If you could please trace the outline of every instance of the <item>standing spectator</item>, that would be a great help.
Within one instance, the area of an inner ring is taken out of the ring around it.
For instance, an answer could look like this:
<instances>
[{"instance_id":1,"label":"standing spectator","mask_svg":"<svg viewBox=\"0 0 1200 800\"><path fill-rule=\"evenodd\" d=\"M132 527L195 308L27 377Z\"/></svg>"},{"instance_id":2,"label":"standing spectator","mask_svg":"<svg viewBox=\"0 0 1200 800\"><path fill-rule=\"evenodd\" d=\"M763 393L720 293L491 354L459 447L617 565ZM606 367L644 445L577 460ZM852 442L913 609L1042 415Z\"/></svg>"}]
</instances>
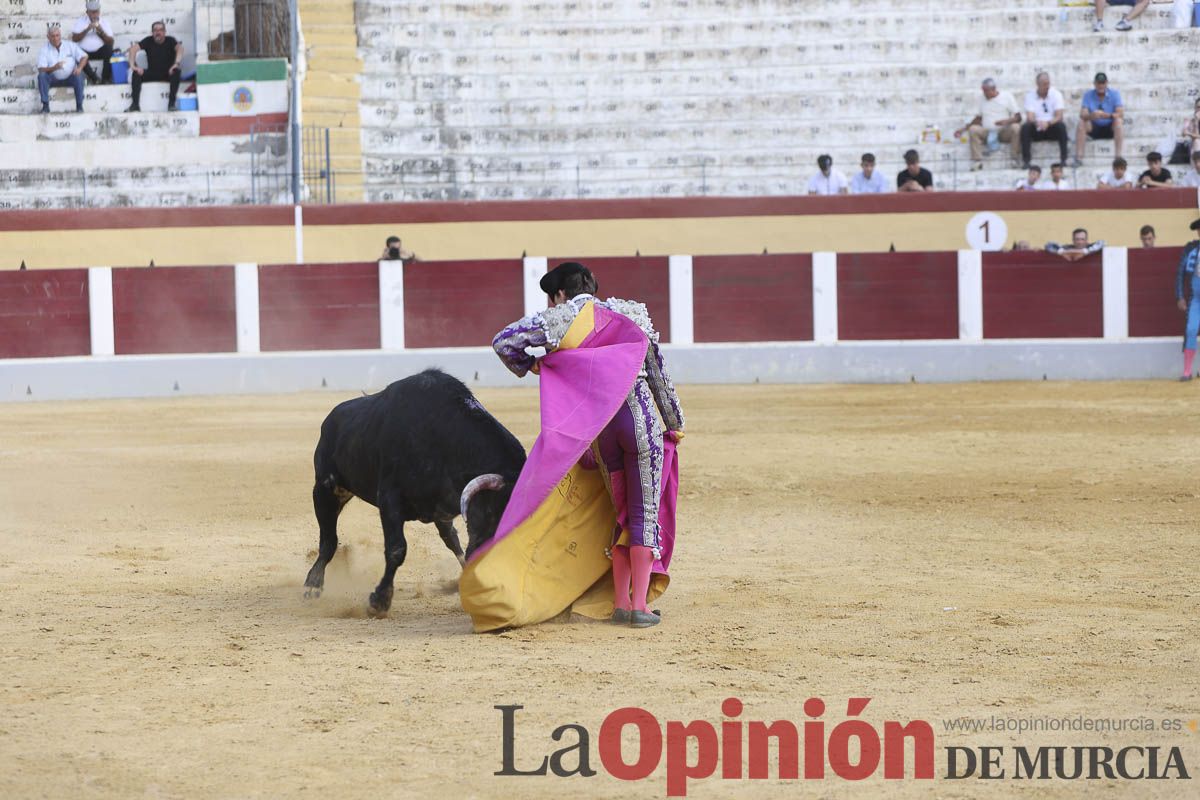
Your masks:
<instances>
[{"instance_id":1,"label":"standing spectator","mask_svg":"<svg viewBox=\"0 0 1200 800\"><path fill-rule=\"evenodd\" d=\"M86 0L85 15L78 17L72 27L72 40L89 56L89 63L84 72L93 83L112 84L110 59L113 53L114 38L111 27L106 19L100 17L100 0ZM97 76L94 65L97 60L102 62L101 76Z\"/></svg>"},{"instance_id":2,"label":"standing spectator","mask_svg":"<svg viewBox=\"0 0 1200 800\"><path fill-rule=\"evenodd\" d=\"M897 177L897 190L903 192L918 192L933 191L933 177L930 171L920 166L919 153L914 149L910 149L904 153L905 170L900 171Z\"/></svg>"},{"instance_id":3,"label":"standing spectator","mask_svg":"<svg viewBox=\"0 0 1200 800\"><path fill-rule=\"evenodd\" d=\"M1065 179L1063 174L1064 170L1063 164L1054 162L1051 166L1050 180L1042 183L1038 188L1042 190L1051 191L1060 191L1073 189L1070 182Z\"/></svg>"},{"instance_id":4,"label":"standing spectator","mask_svg":"<svg viewBox=\"0 0 1200 800\"><path fill-rule=\"evenodd\" d=\"M83 111L84 87L84 79L81 74L87 63L88 57L73 41L62 41L61 27L56 22L48 27L47 42L39 53L37 65L38 71L38 87L42 105L41 113L49 113L49 89L68 86L74 89L77 113Z\"/></svg>"},{"instance_id":5,"label":"standing spectator","mask_svg":"<svg viewBox=\"0 0 1200 800\"><path fill-rule=\"evenodd\" d=\"M1077 261L1088 255L1098 252L1106 245L1103 240L1089 243L1087 229L1077 228L1072 233L1072 243L1068 248L1052 241L1045 246L1046 252L1058 255L1068 261Z\"/></svg>"},{"instance_id":6,"label":"standing spectator","mask_svg":"<svg viewBox=\"0 0 1200 800\"><path fill-rule=\"evenodd\" d=\"M1152 151L1147 156L1148 169L1141 174L1138 184L1140 188L1146 189L1165 188L1173 185L1171 172L1166 168L1162 166L1162 155L1156 151Z\"/></svg>"},{"instance_id":7,"label":"standing spectator","mask_svg":"<svg viewBox=\"0 0 1200 800\"><path fill-rule=\"evenodd\" d=\"M1096 20L1093 27L1093 32L1102 32L1104 28L1103 18L1107 6L1119 6L1132 7L1131 11L1123 15L1121 20L1115 25L1116 31L1129 31L1132 27L1130 21L1142 15L1151 0L1095 0L1096 14Z\"/></svg>"},{"instance_id":8,"label":"standing spectator","mask_svg":"<svg viewBox=\"0 0 1200 800\"><path fill-rule=\"evenodd\" d=\"M964 127L954 131L954 138L959 138L965 130L969 132L969 145L972 162L971 170L982 170L983 147L986 142L989 152L999 149L999 142L1011 144L1013 159L1017 157L1020 140L1019 134L1020 108L1010 92L997 90L994 80L989 77L982 82L982 98L979 102L975 116Z\"/></svg>"},{"instance_id":9,"label":"standing spectator","mask_svg":"<svg viewBox=\"0 0 1200 800\"><path fill-rule=\"evenodd\" d=\"M1106 73L1097 72L1094 79L1094 88L1086 92L1082 98L1080 118L1076 133L1076 156L1072 166L1081 166L1085 146L1088 136L1094 140L1105 139L1113 139L1115 146L1115 156L1121 156L1123 147L1123 109L1122 98L1117 90L1108 88Z\"/></svg>"},{"instance_id":10,"label":"standing spectator","mask_svg":"<svg viewBox=\"0 0 1200 800\"><path fill-rule=\"evenodd\" d=\"M1152 226L1147 224L1142 226L1139 232L1139 236L1144 249L1150 249L1155 247L1156 241L1156 234L1155 230Z\"/></svg>"},{"instance_id":11,"label":"standing spectator","mask_svg":"<svg viewBox=\"0 0 1200 800\"><path fill-rule=\"evenodd\" d=\"M1113 160L1111 171L1100 178L1096 188L1101 190L1118 189L1130 189L1134 188L1134 182L1127 174L1127 163L1124 158L1118 157Z\"/></svg>"},{"instance_id":12,"label":"standing spectator","mask_svg":"<svg viewBox=\"0 0 1200 800\"><path fill-rule=\"evenodd\" d=\"M1184 187L1200 188L1200 149L1192 153L1192 166L1181 178L1176 185Z\"/></svg>"},{"instance_id":13,"label":"standing spectator","mask_svg":"<svg viewBox=\"0 0 1200 800\"><path fill-rule=\"evenodd\" d=\"M1019 180L1014 188L1019 191L1035 191L1042 188L1039 182L1041 174L1041 167L1036 165L1031 165L1028 170L1026 177Z\"/></svg>"},{"instance_id":14,"label":"standing spectator","mask_svg":"<svg viewBox=\"0 0 1200 800\"><path fill-rule=\"evenodd\" d=\"M132 70L132 103L127 112L139 112L141 85L146 82L169 82L169 98L168 111L176 111L176 99L181 77L181 63L184 52L183 45L172 37L166 35L165 22L157 21L152 24L152 34L131 45L128 57ZM145 51L148 66L144 68L137 66L135 59L138 51Z\"/></svg>"},{"instance_id":15,"label":"standing spectator","mask_svg":"<svg viewBox=\"0 0 1200 800\"><path fill-rule=\"evenodd\" d=\"M1021 128L1021 146L1024 168L1028 169L1031 161L1032 141L1058 140L1060 152L1060 162L1066 163L1068 156L1068 134L1063 119L1065 105L1063 95L1056 89L1051 89L1049 75L1045 72L1040 72L1036 78L1036 89L1027 93L1024 103L1025 121Z\"/></svg>"},{"instance_id":16,"label":"standing spectator","mask_svg":"<svg viewBox=\"0 0 1200 800\"><path fill-rule=\"evenodd\" d=\"M887 191L886 182L882 174L875 171L876 159L872 153L864 153L861 159L861 172L853 176L851 180L851 194L883 193Z\"/></svg>"},{"instance_id":17,"label":"standing spectator","mask_svg":"<svg viewBox=\"0 0 1200 800\"><path fill-rule=\"evenodd\" d=\"M839 172L832 172L832 158L826 154L821 154L816 161L820 170L809 179L807 190L810 195L823 195L846 194L848 189L844 176Z\"/></svg>"},{"instance_id":18,"label":"standing spectator","mask_svg":"<svg viewBox=\"0 0 1200 800\"><path fill-rule=\"evenodd\" d=\"M1180 381L1191 381L1193 377L1193 366L1197 345L1197 334L1200 330L1200 217L1191 223L1190 229L1196 232L1196 238L1184 247L1177 270L1176 285L1177 305L1179 310L1187 313L1183 348L1184 366Z\"/></svg>"}]
</instances>

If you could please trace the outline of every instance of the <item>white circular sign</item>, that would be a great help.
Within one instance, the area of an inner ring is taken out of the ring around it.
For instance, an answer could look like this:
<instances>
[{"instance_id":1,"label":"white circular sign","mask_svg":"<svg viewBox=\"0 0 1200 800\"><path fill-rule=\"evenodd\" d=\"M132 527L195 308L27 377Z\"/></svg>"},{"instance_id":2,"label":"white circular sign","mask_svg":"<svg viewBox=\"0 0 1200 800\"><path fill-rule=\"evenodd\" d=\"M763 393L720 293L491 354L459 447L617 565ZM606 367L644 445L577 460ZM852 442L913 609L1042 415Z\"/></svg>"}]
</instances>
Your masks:
<instances>
[{"instance_id":1,"label":"white circular sign","mask_svg":"<svg viewBox=\"0 0 1200 800\"><path fill-rule=\"evenodd\" d=\"M972 249L984 251L998 251L1003 249L1006 243L1008 235L1007 226L1003 218L993 212L984 211L975 214L967 224L965 233L967 242Z\"/></svg>"}]
</instances>

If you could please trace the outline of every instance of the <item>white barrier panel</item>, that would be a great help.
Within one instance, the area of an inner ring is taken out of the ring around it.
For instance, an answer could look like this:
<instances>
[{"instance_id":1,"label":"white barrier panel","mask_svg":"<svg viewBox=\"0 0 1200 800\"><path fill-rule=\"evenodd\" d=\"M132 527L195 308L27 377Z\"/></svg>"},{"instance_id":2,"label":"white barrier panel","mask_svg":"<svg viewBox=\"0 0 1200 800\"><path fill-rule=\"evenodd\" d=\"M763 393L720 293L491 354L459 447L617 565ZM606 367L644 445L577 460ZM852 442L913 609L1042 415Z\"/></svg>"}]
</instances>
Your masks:
<instances>
[{"instance_id":1,"label":"white barrier panel","mask_svg":"<svg viewBox=\"0 0 1200 800\"><path fill-rule=\"evenodd\" d=\"M838 341L837 254L832 252L817 252L812 254L812 289L814 342L819 343L832 343Z\"/></svg>"},{"instance_id":2,"label":"white barrier panel","mask_svg":"<svg viewBox=\"0 0 1200 800\"><path fill-rule=\"evenodd\" d=\"M294 208L294 229L295 251L295 264L304 264L303 227L303 213L302 206L296 205Z\"/></svg>"},{"instance_id":3,"label":"white barrier panel","mask_svg":"<svg viewBox=\"0 0 1200 800\"><path fill-rule=\"evenodd\" d=\"M1106 248L1102 252L1103 333L1104 339L1125 339L1128 335L1128 249L1123 247Z\"/></svg>"},{"instance_id":4,"label":"white barrier panel","mask_svg":"<svg viewBox=\"0 0 1200 800\"><path fill-rule=\"evenodd\" d=\"M256 353L260 351L260 313L258 279L258 265L254 263L237 263L235 267L235 308L237 353Z\"/></svg>"},{"instance_id":5,"label":"white barrier panel","mask_svg":"<svg viewBox=\"0 0 1200 800\"><path fill-rule=\"evenodd\" d=\"M966 341L980 341L983 337L982 261L982 253L977 250L959 250L958 255L958 303L959 339Z\"/></svg>"},{"instance_id":6,"label":"white barrier panel","mask_svg":"<svg viewBox=\"0 0 1200 800\"><path fill-rule=\"evenodd\" d=\"M378 267L381 348L385 350L403 350L405 346L404 309L403 260L385 260L379 262Z\"/></svg>"},{"instance_id":7,"label":"white barrier panel","mask_svg":"<svg viewBox=\"0 0 1200 800\"><path fill-rule=\"evenodd\" d=\"M671 342L677 344L690 344L694 342L694 304L693 281L693 260L691 255L674 255L669 257L669 286L670 336Z\"/></svg>"},{"instance_id":8,"label":"white barrier panel","mask_svg":"<svg viewBox=\"0 0 1200 800\"><path fill-rule=\"evenodd\" d=\"M546 309L547 305L546 295L542 291L540 287L540 280L547 273L548 259L544 257L524 257L523 262L523 279L524 315L528 316Z\"/></svg>"},{"instance_id":9,"label":"white barrier panel","mask_svg":"<svg viewBox=\"0 0 1200 800\"><path fill-rule=\"evenodd\" d=\"M115 351L112 270L108 267L90 267L88 271L88 281L91 352L94 356L114 355Z\"/></svg>"}]
</instances>

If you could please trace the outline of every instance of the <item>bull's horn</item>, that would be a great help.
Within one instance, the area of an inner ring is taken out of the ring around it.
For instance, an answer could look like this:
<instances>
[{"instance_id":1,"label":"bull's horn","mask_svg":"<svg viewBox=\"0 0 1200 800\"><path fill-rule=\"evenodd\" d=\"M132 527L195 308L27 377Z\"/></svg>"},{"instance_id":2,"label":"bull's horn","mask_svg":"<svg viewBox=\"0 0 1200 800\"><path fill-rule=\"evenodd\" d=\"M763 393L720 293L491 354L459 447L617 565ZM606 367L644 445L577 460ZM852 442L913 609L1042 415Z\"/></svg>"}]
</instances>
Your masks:
<instances>
[{"instance_id":1,"label":"bull's horn","mask_svg":"<svg viewBox=\"0 0 1200 800\"><path fill-rule=\"evenodd\" d=\"M463 490L460 501L460 511L465 520L469 503L476 493L483 490L496 490L502 488L505 484L505 478L501 475L493 473L478 476L469 482Z\"/></svg>"}]
</instances>

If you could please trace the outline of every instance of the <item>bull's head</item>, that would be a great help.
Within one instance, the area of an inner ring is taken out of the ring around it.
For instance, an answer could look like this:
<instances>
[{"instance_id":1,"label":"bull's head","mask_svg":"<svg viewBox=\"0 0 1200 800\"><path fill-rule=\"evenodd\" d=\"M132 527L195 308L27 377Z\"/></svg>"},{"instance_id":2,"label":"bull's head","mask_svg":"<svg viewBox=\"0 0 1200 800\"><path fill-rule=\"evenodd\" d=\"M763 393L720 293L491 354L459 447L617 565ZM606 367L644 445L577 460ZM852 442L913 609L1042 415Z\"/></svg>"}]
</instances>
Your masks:
<instances>
[{"instance_id":1,"label":"bull's head","mask_svg":"<svg viewBox=\"0 0 1200 800\"><path fill-rule=\"evenodd\" d=\"M468 560L477 548L491 539L495 533L500 519L511 496L513 485L501 475L492 473L479 476L470 481L463 490L460 501L460 510L468 531L468 545L465 555Z\"/></svg>"}]
</instances>

